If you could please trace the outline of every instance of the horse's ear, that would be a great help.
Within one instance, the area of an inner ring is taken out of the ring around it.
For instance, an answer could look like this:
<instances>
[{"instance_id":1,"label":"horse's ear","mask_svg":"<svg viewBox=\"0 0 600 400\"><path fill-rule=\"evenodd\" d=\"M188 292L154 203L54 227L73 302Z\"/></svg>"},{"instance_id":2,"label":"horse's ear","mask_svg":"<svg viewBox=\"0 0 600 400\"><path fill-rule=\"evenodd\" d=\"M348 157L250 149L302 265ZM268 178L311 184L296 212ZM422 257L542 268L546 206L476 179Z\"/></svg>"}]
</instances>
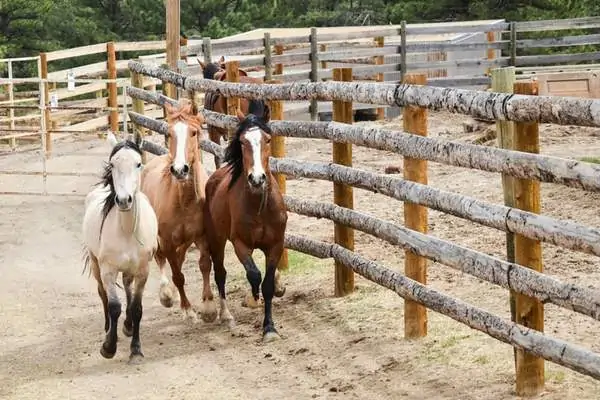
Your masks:
<instances>
[{"instance_id":1,"label":"horse's ear","mask_svg":"<svg viewBox=\"0 0 600 400\"><path fill-rule=\"evenodd\" d=\"M172 114L174 112L174 108L170 103L165 101L164 104L165 112L166 110L167 114Z\"/></svg>"},{"instance_id":2,"label":"horse's ear","mask_svg":"<svg viewBox=\"0 0 600 400\"><path fill-rule=\"evenodd\" d=\"M270 108L268 104L268 103L265 102L264 107L263 116L262 118L264 123L269 123L271 119Z\"/></svg>"},{"instance_id":3,"label":"horse's ear","mask_svg":"<svg viewBox=\"0 0 600 400\"><path fill-rule=\"evenodd\" d=\"M240 122L244 121L245 120L245 116L239 108L237 110L237 117Z\"/></svg>"},{"instance_id":4,"label":"horse's ear","mask_svg":"<svg viewBox=\"0 0 600 400\"><path fill-rule=\"evenodd\" d=\"M142 148L143 140L143 138L141 134L134 134L134 138L133 136L134 141L138 147Z\"/></svg>"},{"instance_id":5,"label":"horse's ear","mask_svg":"<svg viewBox=\"0 0 600 400\"><path fill-rule=\"evenodd\" d=\"M119 141L118 140L114 133L110 131L108 131L107 134L107 140L111 147L111 148L117 145Z\"/></svg>"},{"instance_id":6,"label":"horse's ear","mask_svg":"<svg viewBox=\"0 0 600 400\"><path fill-rule=\"evenodd\" d=\"M202 70L204 70L206 66L206 64L198 58L197 57L197 62L198 60L200 67L201 65Z\"/></svg>"},{"instance_id":7,"label":"horse's ear","mask_svg":"<svg viewBox=\"0 0 600 400\"><path fill-rule=\"evenodd\" d=\"M191 103L191 111L192 115L198 115L199 110L197 105L195 101L192 100Z\"/></svg>"},{"instance_id":8,"label":"horse's ear","mask_svg":"<svg viewBox=\"0 0 600 400\"><path fill-rule=\"evenodd\" d=\"M223 54L219 60L219 63L225 63L225 56L224 58Z\"/></svg>"}]
</instances>

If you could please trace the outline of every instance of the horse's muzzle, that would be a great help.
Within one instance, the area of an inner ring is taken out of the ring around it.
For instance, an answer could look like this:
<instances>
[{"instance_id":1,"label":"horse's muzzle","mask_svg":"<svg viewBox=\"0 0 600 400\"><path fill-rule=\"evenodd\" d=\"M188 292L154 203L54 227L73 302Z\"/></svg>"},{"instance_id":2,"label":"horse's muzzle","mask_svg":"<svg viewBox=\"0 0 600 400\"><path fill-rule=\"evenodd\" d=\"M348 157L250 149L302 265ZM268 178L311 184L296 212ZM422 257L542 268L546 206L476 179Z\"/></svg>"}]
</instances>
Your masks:
<instances>
[{"instance_id":1,"label":"horse's muzzle","mask_svg":"<svg viewBox=\"0 0 600 400\"><path fill-rule=\"evenodd\" d=\"M122 198L117 195L115 195L115 203L121 212L122 211L128 211L131 209L133 202L133 198L131 195L125 196L127 197Z\"/></svg>"},{"instance_id":2,"label":"horse's muzzle","mask_svg":"<svg viewBox=\"0 0 600 400\"><path fill-rule=\"evenodd\" d=\"M264 187L264 186L266 182L266 174L262 173L263 174L256 174L250 173L247 178L249 183L252 188L256 189Z\"/></svg>"},{"instance_id":3,"label":"horse's muzzle","mask_svg":"<svg viewBox=\"0 0 600 400\"><path fill-rule=\"evenodd\" d=\"M177 179L180 180L184 180L188 178L189 174L190 168L188 164L184 164L182 168L176 168L172 165L171 164L170 170L171 174Z\"/></svg>"}]
</instances>

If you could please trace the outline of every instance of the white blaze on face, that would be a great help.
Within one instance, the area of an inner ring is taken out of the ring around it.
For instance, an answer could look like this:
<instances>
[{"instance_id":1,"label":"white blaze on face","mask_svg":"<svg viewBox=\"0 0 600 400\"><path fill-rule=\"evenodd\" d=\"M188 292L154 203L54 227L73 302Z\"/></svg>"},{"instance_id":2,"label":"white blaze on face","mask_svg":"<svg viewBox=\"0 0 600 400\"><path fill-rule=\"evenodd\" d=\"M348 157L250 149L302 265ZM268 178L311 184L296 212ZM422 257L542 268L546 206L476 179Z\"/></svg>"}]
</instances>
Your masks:
<instances>
[{"instance_id":1,"label":"white blaze on face","mask_svg":"<svg viewBox=\"0 0 600 400\"><path fill-rule=\"evenodd\" d=\"M112 170L113 182L116 194L120 198L124 199L130 196L134 196L138 189L141 170L141 168L137 166L141 164L141 156L135 151L131 149L121 149L112 157L111 162L113 166Z\"/></svg>"},{"instance_id":2,"label":"white blaze on face","mask_svg":"<svg viewBox=\"0 0 600 400\"><path fill-rule=\"evenodd\" d=\"M251 145L253 156L253 165L249 173L253 176L253 178L257 179L265 173L261 160L261 146L262 134L261 130L257 127L251 127L247 132L245 137Z\"/></svg>"},{"instance_id":3,"label":"white blaze on face","mask_svg":"<svg viewBox=\"0 0 600 400\"><path fill-rule=\"evenodd\" d=\"M185 123L180 121L175 124L174 129L175 136L176 140L176 144L175 155L173 162L173 167L177 170L182 170L186 162L186 147L188 135L188 125Z\"/></svg>"}]
</instances>

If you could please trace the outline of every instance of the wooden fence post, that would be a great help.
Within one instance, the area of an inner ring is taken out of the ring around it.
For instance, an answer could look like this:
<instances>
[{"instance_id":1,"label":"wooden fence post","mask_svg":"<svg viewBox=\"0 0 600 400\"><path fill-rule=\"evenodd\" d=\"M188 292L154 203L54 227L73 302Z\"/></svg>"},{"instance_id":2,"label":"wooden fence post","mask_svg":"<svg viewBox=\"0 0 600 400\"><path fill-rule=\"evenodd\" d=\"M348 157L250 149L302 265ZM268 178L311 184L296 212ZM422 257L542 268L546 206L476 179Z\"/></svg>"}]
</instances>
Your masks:
<instances>
[{"instance_id":1,"label":"wooden fence post","mask_svg":"<svg viewBox=\"0 0 600 400\"><path fill-rule=\"evenodd\" d=\"M165 0L166 12L166 60L167 64L171 70L177 72L178 70L178 61L180 57L180 0ZM177 99L177 89L174 84L163 82L163 93L170 98Z\"/></svg>"},{"instance_id":2,"label":"wooden fence post","mask_svg":"<svg viewBox=\"0 0 600 400\"><path fill-rule=\"evenodd\" d=\"M272 52L270 34L269 32L265 32L263 41L264 53L264 69L265 73L264 77L264 81L271 81L273 73L272 60L271 55L272 57Z\"/></svg>"},{"instance_id":3,"label":"wooden fence post","mask_svg":"<svg viewBox=\"0 0 600 400\"><path fill-rule=\"evenodd\" d=\"M516 355L516 392L518 396L535 396L544 390L544 359L517 348ZM540 332L544 332L544 306L539 300L515 293L515 322ZM537 214L541 212L540 181L514 178L514 207ZM541 273L543 269L541 242L516 233L514 240L515 262L520 265L530 268ZM539 125L536 121L531 123L515 123L514 150L539 154ZM514 94L538 95L538 82L534 81L514 82Z\"/></svg>"},{"instance_id":4,"label":"wooden fence post","mask_svg":"<svg viewBox=\"0 0 600 400\"><path fill-rule=\"evenodd\" d=\"M496 50L493 48L488 48L487 51L487 59L490 61L495 59L496 57ZM495 42L495 32L487 32L486 34L487 38L487 42L491 44ZM491 64L487 69L487 72L488 76L491 72L492 68Z\"/></svg>"},{"instance_id":5,"label":"wooden fence post","mask_svg":"<svg viewBox=\"0 0 600 400\"><path fill-rule=\"evenodd\" d=\"M400 66L401 73L400 82L404 81L404 78L407 73L407 53L406 44L407 40L406 29L406 21L401 21L401 46L400 50L401 54L401 59Z\"/></svg>"},{"instance_id":6,"label":"wooden fence post","mask_svg":"<svg viewBox=\"0 0 600 400\"><path fill-rule=\"evenodd\" d=\"M311 63L311 82L319 82L318 65L318 45L317 28L312 27L310 31L310 47L311 51L310 55ZM318 100L310 100L310 112L312 121L318 121Z\"/></svg>"},{"instance_id":7,"label":"wooden fence post","mask_svg":"<svg viewBox=\"0 0 600 400\"><path fill-rule=\"evenodd\" d=\"M275 66L274 71L274 75L282 75L283 73L283 63L276 63ZM281 44L277 44L274 46L275 54L276 55L283 55L284 51L284 46Z\"/></svg>"},{"instance_id":8,"label":"wooden fence post","mask_svg":"<svg viewBox=\"0 0 600 400\"><path fill-rule=\"evenodd\" d=\"M284 158L286 153L285 148L285 136L273 136L271 140L271 157ZM269 103L271 120L283 120L284 116L283 101L279 100L270 100ZM286 175L284 174L278 173L274 174L280 190L282 194L286 194ZM287 270L289 266L288 255L288 250L284 249L282 256L277 266L278 270ZM274 84L279 84L283 81L277 80L272 80L267 83Z\"/></svg>"},{"instance_id":9,"label":"wooden fence post","mask_svg":"<svg viewBox=\"0 0 600 400\"><path fill-rule=\"evenodd\" d=\"M409 339L427 336L427 308L412 301L405 301L404 310L405 338ZM428 112L426 108L406 105L403 109L403 128L404 132L427 137L427 124ZM404 202L404 221L406 228L427 234L428 228L428 211L426 207L411 203ZM405 251L405 276L423 284L427 283L427 266L428 260L409 251ZM412 181L423 184L428 183L427 171L428 165L426 160L415 159L404 157L403 167L405 180ZM410 84L423 85L427 84L427 76L423 74L406 74L403 83Z\"/></svg>"},{"instance_id":10,"label":"wooden fence post","mask_svg":"<svg viewBox=\"0 0 600 400\"><path fill-rule=\"evenodd\" d=\"M377 109L377 120L381 120L385 119L385 107L381 107ZM381 49L384 45L384 37L375 37L376 46ZM384 65L384 56L380 55L375 57L375 65ZM384 82L384 72L377 72L376 82Z\"/></svg>"},{"instance_id":11,"label":"wooden fence post","mask_svg":"<svg viewBox=\"0 0 600 400\"><path fill-rule=\"evenodd\" d=\"M511 21L510 26L510 56L509 65L514 67L516 64L517 50L517 46L516 42L517 38L516 23Z\"/></svg>"},{"instance_id":12,"label":"wooden fence post","mask_svg":"<svg viewBox=\"0 0 600 400\"><path fill-rule=\"evenodd\" d=\"M239 61L235 60L226 62L226 71L227 81L237 83L239 82ZM227 97L227 113L234 116L237 115L237 111L240 107L239 102L239 98L235 97ZM234 129L228 129L229 138L231 139L235 131Z\"/></svg>"},{"instance_id":13,"label":"wooden fence post","mask_svg":"<svg viewBox=\"0 0 600 400\"><path fill-rule=\"evenodd\" d=\"M131 85L136 88L144 89L143 85L144 77L141 73L132 72L131 79ZM134 97L132 100L132 105L133 111L139 114L143 115L145 111L144 108L144 101ZM135 138L140 137L143 139L146 134L145 128L133 122L133 132ZM145 163L146 161L146 152L142 152L142 162Z\"/></svg>"},{"instance_id":14,"label":"wooden fence post","mask_svg":"<svg viewBox=\"0 0 600 400\"><path fill-rule=\"evenodd\" d=\"M212 63L212 49L211 38L206 36L203 40L202 49L203 53L204 63L207 64Z\"/></svg>"},{"instance_id":15,"label":"wooden fence post","mask_svg":"<svg viewBox=\"0 0 600 400\"><path fill-rule=\"evenodd\" d=\"M353 270L336 261L335 264L335 296L340 297L350 294L354 291L354 274ZM352 102L347 102L334 100L332 114L333 121L352 124L353 120L353 113ZM353 190L351 186L338 183L334 183L334 203L342 207L353 209ZM351 167L352 165L352 144L348 143L339 143L333 142L333 163ZM354 250L354 230L336 223L334 227L335 244L336 243L352 251ZM347 82L352 81L352 68L335 68L333 71L333 80Z\"/></svg>"},{"instance_id":16,"label":"wooden fence post","mask_svg":"<svg viewBox=\"0 0 600 400\"><path fill-rule=\"evenodd\" d=\"M513 93L513 86L515 82L515 67L492 69L491 76L492 91L502 93ZM512 149L514 138L514 123L511 121L496 121L496 128L499 147L505 149ZM514 207L513 182L513 177L502 173L502 183L504 198L504 204L509 207ZM509 262L515 262L514 243L514 235L510 232L506 232L506 260ZM511 320L515 322L515 292L509 291ZM517 352L514 348L514 360L516 369L516 362Z\"/></svg>"},{"instance_id":17,"label":"wooden fence post","mask_svg":"<svg viewBox=\"0 0 600 400\"><path fill-rule=\"evenodd\" d=\"M42 86L44 90L39 96L43 96L44 109L45 131L45 151L47 156L51 155L52 149L52 145L51 126L52 128L51 114L49 108L50 93L49 92L49 85L47 81ZM47 53L40 53L40 66L41 80L48 80L48 70Z\"/></svg>"},{"instance_id":18,"label":"wooden fence post","mask_svg":"<svg viewBox=\"0 0 600 400\"><path fill-rule=\"evenodd\" d=\"M118 90L116 81L117 77L116 58L115 47L114 42L107 42L107 62L108 80L115 80L107 82L108 100L108 107L112 109L109 112L109 123L111 131L116 132L118 131L118 125L119 119L117 107L118 107Z\"/></svg>"}]
</instances>

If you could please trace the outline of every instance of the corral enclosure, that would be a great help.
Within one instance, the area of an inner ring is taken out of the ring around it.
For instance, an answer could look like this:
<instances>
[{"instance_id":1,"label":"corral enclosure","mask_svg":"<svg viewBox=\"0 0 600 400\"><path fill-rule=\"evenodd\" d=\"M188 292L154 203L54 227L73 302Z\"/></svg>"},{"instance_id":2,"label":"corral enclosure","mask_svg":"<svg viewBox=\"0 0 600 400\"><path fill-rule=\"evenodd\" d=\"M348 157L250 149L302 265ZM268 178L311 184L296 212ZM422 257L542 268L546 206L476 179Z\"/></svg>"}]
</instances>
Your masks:
<instances>
[{"instance_id":1,"label":"corral enclosure","mask_svg":"<svg viewBox=\"0 0 600 400\"><path fill-rule=\"evenodd\" d=\"M190 327L179 322L176 313L160 309L152 284L145 301L149 305L142 324L149 326L145 339L149 364L133 374L126 366L102 365L95 352L95 337L100 335L100 306L93 288L82 294L85 278L70 272L78 257L78 228L81 199L44 200L32 196L19 205L18 192L36 193L45 189L64 194L84 193L107 154L104 145L88 136L82 141L57 142L47 166L47 187L40 188L38 177L19 178L19 173L33 173L41 168L34 154L3 156L1 167L16 174L3 177L3 191L14 193L6 201L2 248L5 261L23 267L9 271L7 283L26 278L29 283L22 292L10 284L2 294L2 304L26 304L36 298L43 307L8 305L1 312L5 319L18 322L0 332L7 338L0 363L15 379L1 390L16 399L43 393L49 398L64 398L65 393L109 398L105 388L109 379L123 394L134 395L132 387L155 385L157 398L191 396L200 392L219 398L246 398L251 389L263 398L350 397L397 398L512 398L515 379L511 348L438 314L429 313L428 336L417 341L404 341L400 319L410 314L395 294L358 277L356 292L342 299L332 298L331 264L290 251L290 269L285 277L290 293L275 305L275 316L285 340L269 348L255 343L261 314L237 307L240 329L230 333L209 325ZM418 231L402 213L402 202L430 206L428 229L432 241L440 238L482 253L463 253L463 260L442 253L429 267L427 287L417 292L436 297L446 291L493 314L440 296L447 310L470 310L458 320L475 319L476 329L498 335L513 327L502 339L525 348L532 343L546 356L596 378L598 366L597 345L598 229L597 211L598 169L592 165L565 160L598 155L596 116L580 110L593 110L598 101L582 104L568 99L557 114L544 113L545 108L533 119L562 125L539 124L542 156L529 157L533 171L518 168L519 156L493 147L468 146L475 138L467 138L461 128L466 116L431 111L426 131L431 138L421 142L400 131L412 132L407 118L356 125L354 137L335 125L301 125L292 121L274 122L275 131L287 137L285 150L290 159L272 160L273 170L296 178L287 181L290 212L290 247L342 260L345 252L333 245L332 222L305 218L299 215L331 218L339 223L348 217L331 205L331 182L356 184L358 188L373 190L364 179L349 178L332 167L331 136L360 146L353 147L354 166L377 176L377 193L355 190L355 209L385 220L379 238L358 231L361 227L371 234L368 224L356 227L356 252L365 258L357 267L358 272L401 270L401 263L408 259L407 245L422 255L425 244L401 244L402 226ZM132 64L134 71L148 73L137 91L123 78L125 106L117 115L128 116L138 125L124 127L139 134L139 124L163 133L161 101L151 85L160 84L159 69L144 69L142 64ZM543 336L509 324L508 287L546 298ZM515 173L524 181L542 180L543 217L525 214L507 203L498 172ZM598 382L547 362L545 398L596 398ZM544 273L549 279L503 261L507 257L502 246L507 228L517 235L543 240ZM473 196L471 203L446 203L421 195L408 181L415 180L411 157L430 160L426 174L434 194L439 189ZM234 276L231 297L238 301L247 285L231 253L227 261ZM31 250L36 245L50 255L44 265L68 276L58 283L51 273L41 273ZM185 272L194 293L199 286L196 255L191 251ZM374 145L358 135L362 127L389 128ZM498 116L519 120L494 107L495 114L482 115L474 109L445 103L446 107L488 119ZM403 101L413 105L420 99L433 100L418 88L409 90ZM411 283L392 271L387 282L398 292ZM383 175L385 168L402 160L406 162L398 168L406 180ZM244 89L210 82L197 84L241 95ZM233 119L206 112L208 122L230 127ZM130 101L142 95L147 102L142 110L129 114ZM582 345L585 349L562 343L552 348L554 337ZM551 285L572 291L567 296L553 295ZM64 318L60 335L55 338L56 318ZM188 370L198 371L202 379L189 380ZM211 170L212 156L204 153L205 165ZM164 139L159 135L146 139L160 145ZM508 273L490 277L487 268ZM558 104L558 99L541 99L542 104ZM202 147L218 154L220 150L206 143ZM256 386L264 374L273 378ZM447 264L463 272L452 271L440 264ZM303 395L290 395L290 389L296 389ZM441 146L439 155L430 146ZM468 222L471 217L485 226ZM479 166L483 171L465 169Z\"/></svg>"}]
</instances>

